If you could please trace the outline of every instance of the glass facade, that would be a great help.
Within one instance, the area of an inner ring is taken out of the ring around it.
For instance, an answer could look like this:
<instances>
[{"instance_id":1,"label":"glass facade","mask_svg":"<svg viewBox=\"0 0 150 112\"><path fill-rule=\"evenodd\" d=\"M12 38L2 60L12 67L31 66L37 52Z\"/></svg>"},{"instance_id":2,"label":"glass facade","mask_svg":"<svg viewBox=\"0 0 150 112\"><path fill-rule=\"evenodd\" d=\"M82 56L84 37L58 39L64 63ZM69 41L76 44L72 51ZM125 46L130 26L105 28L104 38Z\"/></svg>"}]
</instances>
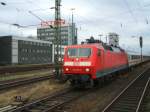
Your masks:
<instances>
[{"instance_id":1,"label":"glass facade","mask_svg":"<svg viewBox=\"0 0 150 112\"><path fill-rule=\"evenodd\" d=\"M52 63L52 44L45 43L39 42L35 42L19 40L18 43L18 63L23 64L28 64L33 63L31 64L46 63Z\"/></svg>"},{"instance_id":2,"label":"glass facade","mask_svg":"<svg viewBox=\"0 0 150 112\"><path fill-rule=\"evenodd\" d=\"M62 45L68 45L77 44L77 29L75 25L75 23L72 28L72 25L64 26L61 27L61 35L62 43L61 41ZM52 28L38 28L37 31L37 37L38 39L47 41L54 42L55 34L55 30Z\"/></svg>"}]
</instances>

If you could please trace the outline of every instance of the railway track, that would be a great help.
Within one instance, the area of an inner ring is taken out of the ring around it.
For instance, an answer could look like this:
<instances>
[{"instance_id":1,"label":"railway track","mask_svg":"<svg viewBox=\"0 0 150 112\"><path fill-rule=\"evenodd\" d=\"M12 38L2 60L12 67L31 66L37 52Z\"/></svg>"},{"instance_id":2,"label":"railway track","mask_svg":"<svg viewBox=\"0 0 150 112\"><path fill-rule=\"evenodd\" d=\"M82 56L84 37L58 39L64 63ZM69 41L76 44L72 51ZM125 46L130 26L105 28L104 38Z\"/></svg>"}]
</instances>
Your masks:
<instances>
[{"instance_id":1,"label":"railway track","mask_svg":"<svg viewBox=\"0 0 150 112\"><path fill-rule=\"evenodd\" d=\"M22 65L18 66L14 66L0 67L0 74L14 73L21 72L30 71L34 70L47 69L53 69L54 68L54 64L45 64L41 65L30 65L26 66L28 65L24 66ZM60 66L59 64L58 66Z\"/></svg>"},{"instance_id":2,"label":"railway track","mask_svg":"<svg viewBox=\"0 0 150 112\"><path fill-rule=\"evenodd\" d=\"M62 112L63 107L66 107L66 103L67 104L72 101L81 97L87 93L90 93L86 91L84 91L80 92L80 93L76 91L68 90L64 91L61 91L58 93L54 95L50 95L50 96L40 99L37 100L30 103L24 105L20 107L18 107L14 109L14 107L8 112ZM141 81L142 76L143 76L145 80L148 76L145 77L143 74L147 71L144 72L138 76L139 77L132 82L132 83L140 78ZM108 112L111 112L111 110L108 110ZM115 110L114 112L119 112ZM138 96L140 96L139 93ZM124 111L119 111L122 112ZM126 111L129 112L131 111ZM133 112L132 110L131 112Z\"/></svg>"},{"instance_id":3,"label":"railway track","mask_svg":"<svg viewBox=\"0 0 150 112\"><path fill-rule=\"evenodd\" d=\"M143 101L142 99L141 104L139 108L139 112L149 112L150 110L149 106L150 98L150 84L149 82L147 89L145 90L145 94L143 96ZM150 79L149 78L149 80L150 80Z\"/></svg>"},{"instance_id":4,"label":"railway track","mask_svg":"<svg viewBox=\"0 0 150 112\"><path fill-rule=\"evenodd\" d=\"M66 106L66 104L83 96L84 95L89 93L89 90L81 91L80 92L72 89L65 89L61 91L60 91L53 95L51 95L49 96L38 100L24 105L24 106L19 107L15 109L10 110L9 112L58 112L62 111L60 107Z\"/></svg>"},{"instance_id":5,"label":"railway track","mask_svg":"<svg viewBox=\"0 0 150 112\"><path fill-rule=\"evenodd\" d=\"M11 66L1 66L0 69L0 74L6 74L4 75L8 74L8 76L10 72L11 73L23 72L35 70L46 69L53 69L54 68L54 64L39 64L35 65L25 65ZM139 60L130 60L129 62L129 66L132 66L130 67L135 66L136 66L140 64L141 61ZM150 60L143 60L142 64L143 63L148 61ZM57 66L61 66L62 64L61 65L57 65Z\"/></svg>"},{"instance_id":6,"label":"railway track","mask_svg":"<svg viewBox=\"0 0 150 112\"><path fill-rule=\"evenodd\" d=\"M144 96L149 84L150 80L150 68L148 68L129 84L115 99L107 106L105 108L102 112L139 112L140 109L143 101Z\"/></svg>"},{"instance_id":7,"label":"railway track","mask_svg":"<svg viewBox=\"0 0 150 112\"><path fill-rule=\"evenodd\" d=\"M20 80L20 79L12 81L8 81L7 83L7 81L2 83L0 83L0 90L4 90L9 89L15 87L24 85L38 82L39 81L48 80L46 79L54 78L54 75L48 75L46 76L37 77L33 78L23 79Z\"/></svg>"}]
</instances>

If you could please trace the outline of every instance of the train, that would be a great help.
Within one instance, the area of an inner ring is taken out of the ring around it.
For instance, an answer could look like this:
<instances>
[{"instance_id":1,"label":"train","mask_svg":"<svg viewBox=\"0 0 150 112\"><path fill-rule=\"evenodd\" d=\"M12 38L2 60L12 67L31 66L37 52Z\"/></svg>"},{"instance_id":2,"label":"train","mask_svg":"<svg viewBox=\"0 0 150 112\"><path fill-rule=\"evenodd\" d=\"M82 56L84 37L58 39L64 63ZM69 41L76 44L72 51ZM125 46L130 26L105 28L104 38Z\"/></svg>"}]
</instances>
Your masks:
<instances>
[{"instance_id":1,"label":"train","mask_svg":"<svg viewBox=\"0 0 150 112\"><path fill-rule=\"evenodd\" d=\"M116 46L111 46L106 44L102 42L94 42L88 43L90 42L86 43L82 43L81 45L71 45L66 47L65 50L63 66L63 72L64 76L66 76L70 82L71 85L74 86L87 86L87 85L92 87L94 86L104 78L109 76L117 71L126 70L128 69L129 65L128 60L128 56L126 52L121 48Z\"/></svg>"}]
</instances>

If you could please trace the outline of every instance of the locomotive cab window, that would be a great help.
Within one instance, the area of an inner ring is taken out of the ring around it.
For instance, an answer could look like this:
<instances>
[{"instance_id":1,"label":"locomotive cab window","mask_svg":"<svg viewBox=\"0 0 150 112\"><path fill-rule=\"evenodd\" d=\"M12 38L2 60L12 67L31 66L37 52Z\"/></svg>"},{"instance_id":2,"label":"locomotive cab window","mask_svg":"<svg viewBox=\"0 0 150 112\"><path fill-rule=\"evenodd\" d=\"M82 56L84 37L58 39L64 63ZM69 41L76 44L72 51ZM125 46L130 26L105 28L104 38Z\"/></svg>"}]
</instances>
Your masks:
<instances>
[{"instance_id":1,"label":"locomotive cab window","mask_svg":"<svg viewBox=\"0 0 150 112\"><path fill-rule=\"evenodd\" d=\"M91 55L91 48L69 48L67 53L69 57L90 57Z\"/></svg>"},{"instance_id":2,"label":"locomotive cab window","mask_svg":"<svg viewBox=\"0 0 150 112\"><path fill-rule=\"evenodd\" d=\"M72 48L68 49L68 52L67 53L69 57L76 57L77 53L77 52L76 48Z\"/></svg>"}]
</instances>

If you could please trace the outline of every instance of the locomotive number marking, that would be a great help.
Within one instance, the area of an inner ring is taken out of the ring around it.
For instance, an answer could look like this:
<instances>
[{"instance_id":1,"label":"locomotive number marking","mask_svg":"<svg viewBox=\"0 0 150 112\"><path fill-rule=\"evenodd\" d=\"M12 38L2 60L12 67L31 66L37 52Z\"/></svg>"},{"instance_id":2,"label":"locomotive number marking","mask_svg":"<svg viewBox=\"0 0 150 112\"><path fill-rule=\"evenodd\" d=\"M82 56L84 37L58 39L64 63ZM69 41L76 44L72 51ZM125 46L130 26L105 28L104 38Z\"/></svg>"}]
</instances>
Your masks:
<instances>
[{"instance_id":1,"label":"locomotive number marking","mask_svg":"<svg viewBox=\"0 0 150 112\"><path fill-rule=\"evenodd\" d=\"M79 66L79 62L74 62L74 66Z\"/></svg>"}]
</instances>

